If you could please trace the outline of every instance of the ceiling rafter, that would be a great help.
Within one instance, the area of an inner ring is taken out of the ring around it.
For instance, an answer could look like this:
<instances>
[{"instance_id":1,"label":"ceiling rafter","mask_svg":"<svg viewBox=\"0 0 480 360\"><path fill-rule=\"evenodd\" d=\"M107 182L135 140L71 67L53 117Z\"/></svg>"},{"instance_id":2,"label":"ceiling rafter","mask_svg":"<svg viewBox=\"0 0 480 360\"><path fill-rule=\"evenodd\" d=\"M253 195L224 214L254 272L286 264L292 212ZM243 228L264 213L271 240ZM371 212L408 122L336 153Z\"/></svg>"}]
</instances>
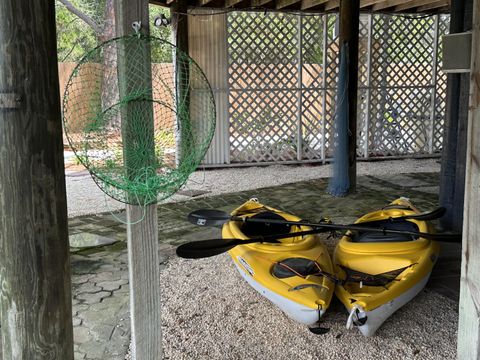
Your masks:
<instances>
[{"instance_id":1,"label":"ceiling rafter","mask_svg":"<svg viewBox=\"0 0 480 360\"><path fill-rule=\"evenodd\" d=\"M340 0L188 0L191 6L206 7L220 9L242 9L247 7L256 8L267 10L296 9L300 11L316 11L325 12L338 10L339 6ZM451 0L360 0L360 8L364 11L395 13L403 12L418 13L424 12L441 13L449 12ZM150 0L151 4L169 7L178 0Z\"/></svg>"},{"instance_id":2,"label":"ceiling rafter","mask_svg":"<svg viewBox=\"0 0 480 360\"><path fill-rule=\"evenodd\" d=\"M278 9L283 9L293 5L301 2L301 0L276 0L275 3L275 8Z\"/></svg>"},{"instance_id":3,"label":"ceiling rafter","mask_svg":"<svg viewBox=\"0 0 480 360\"><path fill-rule=\"evenodd\" d=\"M375 11L382 10L396 6L405 3L405 0L384 0L373 5L372 10ZM429 0L431 1L433 0Z\"/></svg>"},{"instance_id":4,"label":"ceiling rafter","mask_svg":"<svg viewBox=\"0 0 480 360\"><path fill-rule=\"evenodd\" d=\"M433 3L422 6L417 9L418 12L424 12L432 10L446 6L450 6L450 2L446 0L441 0L443 1L438 1Z\"/></svg>"},{"instance_id":5,"label":"ceiling rafter","mask_svg":"<svg viewBox=\"0 0 480 360\"><path fill-rule=\"evenodd\" d=\"M406 10L410 10L418 7L430 4L437 0L410 0L406 2L395 7L394 10L396 12L401 12Z\"/></svg>"},{"instance_id":6,"label":"ceiling rafter","mask_svg":"<svg viewBox=\"0 0 480 360\"><path fill-rule=\"evenodd\" d=\"M330 11L339 8L339 0L329 0L325 5L324 11Z\"/></svg>"},{"instance_id":7,"label":"ceiling rafter","mask_svg":"<svg viewBox=\"0 0 480 360\"><path fill-rule=\"evenodd\" d=\"M303 10L307 10L323 4L329 1L330 0L301 0L301 5L300 9Z\"/></svg>"}]
</instances>

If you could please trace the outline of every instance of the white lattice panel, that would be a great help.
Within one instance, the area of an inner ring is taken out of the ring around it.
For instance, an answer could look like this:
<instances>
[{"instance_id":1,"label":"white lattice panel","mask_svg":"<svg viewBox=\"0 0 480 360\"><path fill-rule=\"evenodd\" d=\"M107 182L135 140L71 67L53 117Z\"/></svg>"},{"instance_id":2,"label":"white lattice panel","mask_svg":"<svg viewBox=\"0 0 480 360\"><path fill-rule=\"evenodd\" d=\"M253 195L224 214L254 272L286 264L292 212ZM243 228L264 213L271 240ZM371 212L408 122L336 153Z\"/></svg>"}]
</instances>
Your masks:
<instances>
[{"instance_id":1,"label":"white lattice panel","mask_svg":"<svg viewBox=\"0 0 480 360\"><path fill-rule=\"evenodd\" d=\"M303 160L326 160L333 157L334 118L336 110L339 49L338 40L338 16L334 14L301 17L285 13L236 12L228 15L228 70L231 162L275 162ZM440 72L441 35L448 32L449 16L415 17L365 14L360 19L359 63L358 72L359 79L357 144L359 156L391 156L419 154L440 151L442 146L445 111L446 76Z\"/></svg>"}]
</instances>

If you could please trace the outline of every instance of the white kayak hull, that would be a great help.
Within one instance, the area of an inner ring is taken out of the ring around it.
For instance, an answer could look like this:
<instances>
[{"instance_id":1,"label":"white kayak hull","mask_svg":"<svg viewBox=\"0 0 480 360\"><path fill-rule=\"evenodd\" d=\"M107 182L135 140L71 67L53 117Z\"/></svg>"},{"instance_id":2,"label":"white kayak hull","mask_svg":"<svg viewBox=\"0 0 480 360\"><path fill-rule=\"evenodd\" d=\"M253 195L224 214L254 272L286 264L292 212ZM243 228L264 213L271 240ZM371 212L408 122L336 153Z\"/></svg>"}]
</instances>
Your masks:
<instances>
[{"instance_id":1,"label":"white kayak hull","mask_svg":"<svg viewBox=\"0 0 480 360\"><path fill-rule=\"evenodd\" d=\"M236 268L247 283L259 293L277 306L289 317L297 322L310 326L318 323L320 317L322 317L325 312L324 310L313 309L297 303L274 292L259 283L248 273L235 263Z\"/></svg>"}]
</instances>

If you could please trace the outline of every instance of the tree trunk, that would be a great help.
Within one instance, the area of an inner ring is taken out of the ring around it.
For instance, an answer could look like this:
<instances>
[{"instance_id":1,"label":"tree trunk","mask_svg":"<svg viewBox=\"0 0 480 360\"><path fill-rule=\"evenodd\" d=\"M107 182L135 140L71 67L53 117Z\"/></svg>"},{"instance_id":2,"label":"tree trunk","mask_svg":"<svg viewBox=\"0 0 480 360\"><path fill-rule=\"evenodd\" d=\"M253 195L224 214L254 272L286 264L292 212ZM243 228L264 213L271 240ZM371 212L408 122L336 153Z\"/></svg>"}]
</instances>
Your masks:
<instances>
[{"instance_id":1,"label":"tree trunk","mask_svg":"<svg viewBox=\"0 0 480 360\"><path fill-rule=\"evenodd\" d=\"M104 47L102 70L103 72L101 92L102 100L102 110L108 109L119 103L119 96L117 70L117 50L116 48L117 44L113 43ZM116 37L115 23L114 0L105 0L105 10L104 14L105 18L101 34L98 34L98 42L102 43ZM118 111L117 116L112 117L107 125L108 128L113 129L119 129L121 120Z\"/></svg>"}]
</instances>

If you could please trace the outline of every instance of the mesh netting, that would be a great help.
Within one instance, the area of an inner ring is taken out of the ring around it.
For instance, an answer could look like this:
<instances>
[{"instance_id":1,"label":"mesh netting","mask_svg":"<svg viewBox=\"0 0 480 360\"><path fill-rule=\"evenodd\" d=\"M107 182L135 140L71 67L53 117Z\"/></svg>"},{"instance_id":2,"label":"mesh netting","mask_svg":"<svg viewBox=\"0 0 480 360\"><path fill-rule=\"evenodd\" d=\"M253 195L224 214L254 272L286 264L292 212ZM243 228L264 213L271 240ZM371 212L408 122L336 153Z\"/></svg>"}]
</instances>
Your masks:
<instances>
[{"instance_id":1,"label":"mesh netting","mask_svg":"<svg viewBox=\"0 0 480 360\"><path fill-rule=\"evenodd\" d=\"M63 104L63 115L66 134L71 147L82 164L88 169L98 186L108 195L122 202L138 205L150 204L170 196L180 188L203 159L211 141L215 125L215 104L210 86L203 72L189 56L163 40L146 36L133 35L108 41L85 55L75 68L67 84Z\"/></svg>"}]
</instances>

